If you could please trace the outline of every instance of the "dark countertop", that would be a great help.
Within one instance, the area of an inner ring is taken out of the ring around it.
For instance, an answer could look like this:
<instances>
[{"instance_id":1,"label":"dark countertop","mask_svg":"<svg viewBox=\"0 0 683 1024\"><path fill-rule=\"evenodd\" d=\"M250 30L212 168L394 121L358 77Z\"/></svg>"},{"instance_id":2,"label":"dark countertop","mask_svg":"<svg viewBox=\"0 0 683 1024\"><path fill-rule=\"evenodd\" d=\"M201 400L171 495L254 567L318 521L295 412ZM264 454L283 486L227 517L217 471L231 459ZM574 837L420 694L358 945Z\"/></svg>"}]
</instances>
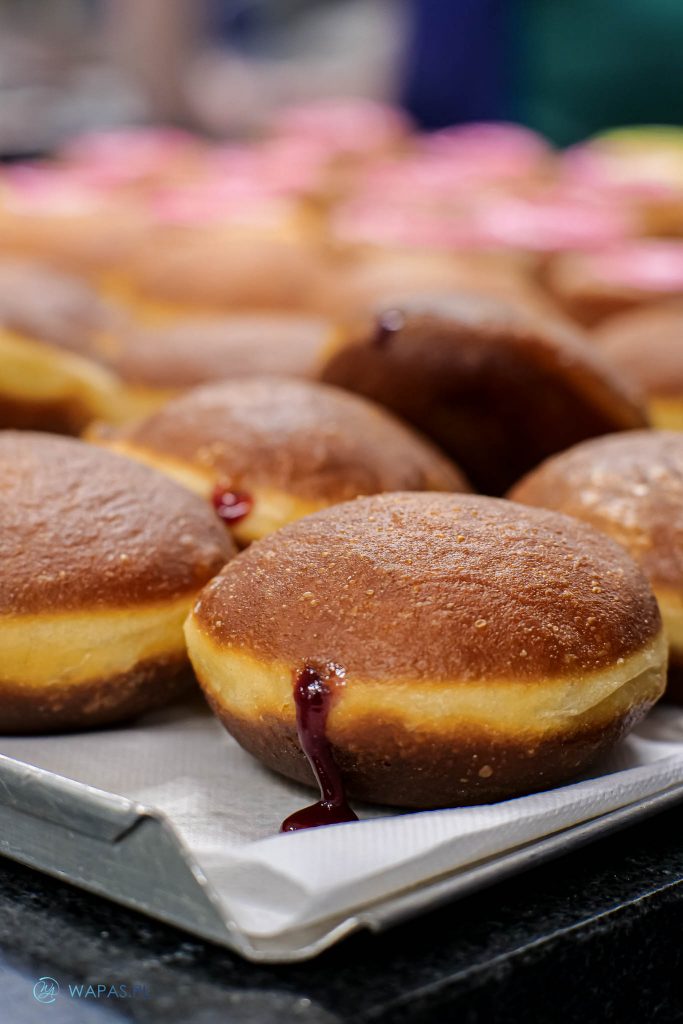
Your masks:
<instances>
[{"instance_id":1,"label":"dark countertop","mask_svg":"<svg viewBox=\"0 0 683 1024\"><path fill-rule=\"evenodd\" d=\"M312 962L290 966L254 966L223 950L8 861L0 862L0 1019L3 1024L89 1024L128 1021L174 1024L280 1024L395 1024L456 1024L563 1024L683 1022L683 805L591 846L379 935L359 934ZM134 997L70 998L68 984L143 986ZM59 981L60 991L52 1005L41 1005L32 995L34 983L45 974Z\"/></svg>"}]
</instances>

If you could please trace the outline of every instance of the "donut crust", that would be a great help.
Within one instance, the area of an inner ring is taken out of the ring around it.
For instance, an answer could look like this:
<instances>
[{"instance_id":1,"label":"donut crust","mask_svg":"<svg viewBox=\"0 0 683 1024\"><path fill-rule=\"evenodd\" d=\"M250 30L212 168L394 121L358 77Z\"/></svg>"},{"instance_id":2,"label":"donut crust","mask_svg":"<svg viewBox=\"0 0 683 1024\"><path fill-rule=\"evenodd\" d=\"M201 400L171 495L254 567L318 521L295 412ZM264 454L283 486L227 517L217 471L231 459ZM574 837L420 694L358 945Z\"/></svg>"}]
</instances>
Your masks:
<instances>
[{"instance_id":1,"label":"donut crust","mask_svg":"<svg viewBox=\"0 0 683 1024\"><path fill-rule=\"evenodd\" d=\"M347 794L355 800L418 809L424 809L494 802L515 796L547 789L576 777L629 732L643 717L662 692L654 682L644 705L641 691L637 709L618 710L617 701L612 704L604 721L544 738L517 739L485 733L454 732L446 736L409 732L399 720L378 722L372 717L354 722L353 729L331 742L334 759L342 773ZM240 745L272 770L311 787L316 785L311 768L299 745L295 721L275 716L264 717L258 724L226 712L216 698L207 697L215 714Z\"/></svg>"},{"instance_id":2,"label":"donut crust","mask_svg":"<svg viewBox=\"0 0 683 1024\"><path fill-rule=\"evenodd\" d=\"M0 615L122 608L166 599L172 601L198 590L228 559L235 550L227 532L214 513L182 487L126 458L76 440L39 434L0 432L0 501L3 511L3 570L0 576Z\"/></svg>"},{"instance_id":3,"label":"donut crust","mask_svg":"<svg viewBox=\"0 0 683 1024\"><path fill-rule=\"evenodd\" d=\"M63 687L51 685L38 691L3 678L0 682L2 697L1 729L6 734L41 734L64 730L88 729L126 721L148 711L167 706L192 690L194 681L185 652L139 663L127 671L112 677L93 679L76 686Z\"/></svg>"}]
</instances>

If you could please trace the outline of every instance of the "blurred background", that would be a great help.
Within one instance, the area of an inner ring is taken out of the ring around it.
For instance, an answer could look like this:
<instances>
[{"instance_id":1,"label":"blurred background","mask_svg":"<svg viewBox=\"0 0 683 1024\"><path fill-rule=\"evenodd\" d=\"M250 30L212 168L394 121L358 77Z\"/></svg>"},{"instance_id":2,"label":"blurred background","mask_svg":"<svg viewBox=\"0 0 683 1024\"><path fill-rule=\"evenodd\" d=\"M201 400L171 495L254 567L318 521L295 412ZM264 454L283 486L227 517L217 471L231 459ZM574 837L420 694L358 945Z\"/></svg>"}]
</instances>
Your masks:
<instances>
[{"instance_id":1,"label":"blurred background","mask_svg":"<svg viewBox=\"0 0 683 1024\"><path fill-rule=\"evenodd\" d=\"M683 108L683 4L678 0L426 0L52 0L0 0L0 148L4 154L41 152L68 134L98 126L163 121L219 137L260 131L277 108L317 96L358 95L401 103L421 128L438 128L463 121L513 119L534 128L559 145L567 145L609 126L646 123L680 124Z\"/></svg>"},{"instance_id":2,"label":"blurred background","mask_svg":"<svg viewBox=\"0 0 683 1024\"><path fill-rule=\"evenodd\" d=\"M245 370L319 373L333 341L389 304L429 293L473 292L593 334L612 316L677 300L661 312L672 352L683 330L683 4L677 0L251 0L0 0L0 315L31 340L68 350L114 374L123 404L111 419L133 417L185 388ZM35 373L16 363L14 394L37 390ZM290 359L303 337L316 359L302 369ZM41 382L43 406L55 402L56 384ZM255 359L254 340L266 337L269 358ZM633 328L650 342L654 329L647 323ZM90 414L81 411L68 429L79 430ZM628 367L638 387L650 386Z\"/></svg>"}]
</instances>

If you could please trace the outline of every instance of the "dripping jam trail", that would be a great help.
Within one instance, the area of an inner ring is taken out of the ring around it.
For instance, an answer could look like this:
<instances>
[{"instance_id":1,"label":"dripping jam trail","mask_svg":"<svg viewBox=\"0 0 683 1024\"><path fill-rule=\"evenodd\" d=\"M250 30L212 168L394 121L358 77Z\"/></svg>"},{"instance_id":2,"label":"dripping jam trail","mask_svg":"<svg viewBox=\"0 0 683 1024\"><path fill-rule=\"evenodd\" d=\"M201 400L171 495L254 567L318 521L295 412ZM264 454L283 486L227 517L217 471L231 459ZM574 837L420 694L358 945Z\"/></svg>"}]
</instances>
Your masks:
<instances>
[{"instance_id":1,"label":"dripping jam trail","mask_svg":"<svg viewBox=\"0 0 683 1024\"><path fill-rule=\"evenodd\" d=\"M348 805L340 772L334 760L326 732L326 724L337 686L343 685L343 671L336 666L330 665L322 672L310 666L305 666L295 679L294 692L299 740L311 766L320 787L321 799L316 803L292 814L282 824L281 831L285 832L324 825L357 820L357 816Z\"/></svg>"}]
</instances>

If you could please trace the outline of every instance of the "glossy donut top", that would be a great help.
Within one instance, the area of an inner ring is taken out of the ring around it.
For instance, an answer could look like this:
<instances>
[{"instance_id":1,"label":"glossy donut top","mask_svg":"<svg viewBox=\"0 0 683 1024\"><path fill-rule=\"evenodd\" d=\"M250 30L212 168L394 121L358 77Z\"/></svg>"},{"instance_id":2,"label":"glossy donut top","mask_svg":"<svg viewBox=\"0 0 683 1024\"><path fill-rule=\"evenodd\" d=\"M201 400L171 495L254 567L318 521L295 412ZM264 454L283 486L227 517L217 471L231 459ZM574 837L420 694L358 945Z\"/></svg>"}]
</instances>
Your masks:
<instances>
[{"instance_id":1,"label":"glossy donut top","mask_svg":"<svg viewBox=\"0 0 683 1024\"><path fill-rule=\"evenodd\" d=\"M648 425L644 410L628 385L584 337L563 322L526 314L521 309L484 297L463 293L398 304L380 314L372 328L333 351L321 374L326 381L360 392L398 412L447 450L481 490L498 494L545 457L589 436Z\"/></svg>"},{"instance_id":2,"label":"glossy donut top","mask_svg":"<svg viewBox=\"0 0 683 1024\"><path fill-rule=\"evenodd\" d=\"M468 490L462 474L432 445L381 408L361 398L318 383L287 378L253 377L200 387L172 401L144 421L118 434L123 447L193 464L217 480L235 488L260 485L313 500L339 501L365 493L403 489Z\"/></svg>"},{"instance_id":3,"label":"glossy donut top","mask_svg":"<svg viewBox=\"0 0 683 1024\"><path fill-rule=\"evenodd\" d=\"M654 584L680 588L683 584L683 434L669 431L640 431L600 438L579 445L550 459L521 481L511 492L511 497L520 502L556 509L587 521L609 534L625 546L642 566Z\"/></svg>"},{"instance_id":4,"label":"glossy donut top","mask_svg":"<svg viewBox=\"0 0 683 1024\"><path fill-rule=\"evenodd\" d=\"M83 355L91 355L95 336L112 324L115 313L87 283L78 278L47 267L27 262L3 260L0 264L0 326L34 340L47 342Z\"/></svg>"},{"instance_id":5,"label":"glossy donut top","mask_svg":"<svg viewBox=\"0 0 683 1024\"><path fill-rule=\"evenodd\" d=\"M606 357L638 385L649 396L667 396L683 398L683 299L628 311L604 321L595 331L594 335Z\"/></svg>"},{"instance_id":6,"label":"glossy donut top","mask_svg":"<svg viewBox=\"0 0 683 1024\"><path fill-rule=\"evenodd\" d=\"M573 678L611 666L647 645L661 629L659 610L644 576L622 548L585 524L564 516L482 496L402 493L363 498L313 514L250 546L202 592L193 612L198 625L220 647L236 646L262 659L275 659L295 667L307 662L333 662L363 678L458 681L511 679L542 683L550 677Z\"/></svg>"},{"instance_id":7,"label":"glossy donut top","mask_svg":"<svg viewBox=\"0 0 683 1024\"><path fill-rule=\"evenodd\" d=\"M44 434L6 431L0 433L0 615L47 613L115 607L121 608L179 598L200 588L234 554L234 546L225 528L204 501L152 469L80 441Z\"/></svg>"},{"instance_id":8,"label":"glossy donut top","mask_svg":"<svg viewBox=\"0 0 683 1024\"><path fill-rule=\"evenodd\" d=\"M324 319L284 313L280 315L256 314L187 319L135 331L121 332L111 339L106 356L107 363L127 382L172 389L189 387L219 379L262 373L309 377L316 373L321 350L329 341L332 326Z\"/></svg>"}]
</instances>

